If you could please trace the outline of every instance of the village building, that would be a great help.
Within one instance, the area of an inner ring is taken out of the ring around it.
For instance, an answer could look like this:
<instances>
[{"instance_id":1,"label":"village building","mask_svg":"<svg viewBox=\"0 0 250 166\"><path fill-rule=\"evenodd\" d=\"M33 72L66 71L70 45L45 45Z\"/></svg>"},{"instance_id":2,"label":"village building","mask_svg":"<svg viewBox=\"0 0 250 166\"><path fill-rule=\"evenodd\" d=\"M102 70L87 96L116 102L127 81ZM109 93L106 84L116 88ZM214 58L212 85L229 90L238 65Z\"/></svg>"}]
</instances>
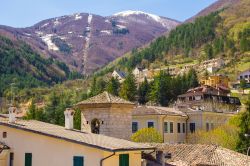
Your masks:
<instances>
[{"instance_id":1,"label":"village building","mask_svg":"<svg viewBox=\"0 0 250 166\"><path fill-rule=\"evenodd\" d=\"M81 110L82 122L82 131L90 131L93 133L101 134L105 135L129 140L132 134L131 126L132 120L132 111L134 107L134 103L125 100L119 97L112 95L105 91L105 92L76 104L74 108L78 108Z\"/></svg>"},{"instance_id":2,"label":"village building","mask_svg":"<svg viewBox=\"0 0 250 166\"><path fill-rule=\"evenodd\" d=\"M205 85L210 86L216 88L222 88L227 89L229 85L228 86L229 82L229 78L227 76L223 75L211 75L213 76L202 77L200 81L201 86L202 85Z\"/></svg>"},{"instance_id":3,"label":"village building","mask_svg":"<svg viewBox=\"0 0 250 166\"><path fill-rule=\"evenodd\" d=\"M148 106L138 106L138 107L134 109L132 114L133 118L132 123L132 132L134 133L140 129L144 128L148 128L152 127L156 129L162 136L164 140L162 141L169 143L184 143L186 139L186 124L188 117L186 114L173 108L164 107Z\"/></svg>"},{"instance_id":4,"label":"village building","mask_svg":"<svg viewBox=\"0 0 250 166\"><path fill-rule=\"evenodd\" d=\"M214 112L203 110L198 110L189 108L184 110L185 109L179 109L175 107L173 108L166 107L146 106L138 106L133 110L132 127L132 132L134 133L142 128L148 128L153 127L162 135L164 143L187 143L188 134L192 134L199 130L208 131L227 123L228 120L238 112Z\"/></svg>"},{"instance_id":5,"label":"village building","mask_svg":"<svg viewBox=\"0 0 250 166\"><path fill-rule=\"evenodd\" d=\"M219 58L215 59L213 59L207 60L202 62L201 64L203 67L204 68L214 67L218 69L225 65L225 61L223 59Z\"/></svg>"},{"instance_id":6,"label":"village building","mask_svg":"<svg viewBox=\"0 0 250 166\"><path fill-rule=\"evenodd\" d=\"M112 77L118 79L118 80L121 84L125 79L126 75L124 72L120 71L114 70L112 74Z\"/></svg>"},{"instance_id":7,"label":"village building","mask_svg":"<svg viewBox=\"0 0 250 166\"><path fill-rule=\"evenodd\" d=\"M186 109L187 108L200 109L213 112L236 112L238 111L241 104L239 99L240 98L227 96L227 94L230 92L226 89L222 88L215 88L210 86L204 85L206 86L195 87L197 88L190 89L184 94L178 96L177 102L176 104L178 108Z\"/></svg>"},{"instance_id":8,"label":"village building","mask_svg":"<svg viewBox=\"0 0 250 166\"><path fill-rule=\"evenodd\" d=\"M11 107L9 110L9 116L0 116L0 165L3 166L33 166L67 166L71 165L78 166L133 166L141 166L141 157L142 151L149 150L154 150L154 147L136 143L125 140L92 133L87 131L79 131L73 129L73 119L74 111L71 109L66 109L65 113L65 127L55 125L33 120L26 120L16 119L15 114L15 108Z\"/></svg>"},{"instance_id":9,"label":"village building","mask_svg":"<svg viewBox=\"0 0 250 166\"><path fill-rule=\"evenodd\" d=\"M248 82L246 83L250 83L250 69L246 70L242 72L238 75L237 80L239 81L243 79L244 79Z\"/></svg>"}]
</instances>

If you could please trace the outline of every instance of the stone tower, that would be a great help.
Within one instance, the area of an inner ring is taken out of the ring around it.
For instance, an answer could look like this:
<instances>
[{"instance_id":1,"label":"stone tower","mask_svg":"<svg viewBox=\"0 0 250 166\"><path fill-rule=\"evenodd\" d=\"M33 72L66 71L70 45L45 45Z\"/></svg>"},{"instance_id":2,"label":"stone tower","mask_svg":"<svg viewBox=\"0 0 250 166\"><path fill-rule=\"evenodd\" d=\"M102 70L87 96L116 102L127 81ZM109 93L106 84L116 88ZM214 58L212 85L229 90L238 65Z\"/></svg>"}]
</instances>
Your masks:
<instances>
[{"instance_id":1,"label":"stone tower","mask_svg":"<svg viewBox=\"0 0 250 166\"><path fill-rule=\"evenodd\" d=\"M83 101L75 105L75 108L79 108L81 111L81 121L82 119L81 130L83 131L87 131L98 134L101 134L118 138L125 139L129 140L132 133L131 125L132 123L132 109L134 108L134 104L121 98L112 95L107 92L103 92L103 93Z\"/></svg>"}]
</instances>

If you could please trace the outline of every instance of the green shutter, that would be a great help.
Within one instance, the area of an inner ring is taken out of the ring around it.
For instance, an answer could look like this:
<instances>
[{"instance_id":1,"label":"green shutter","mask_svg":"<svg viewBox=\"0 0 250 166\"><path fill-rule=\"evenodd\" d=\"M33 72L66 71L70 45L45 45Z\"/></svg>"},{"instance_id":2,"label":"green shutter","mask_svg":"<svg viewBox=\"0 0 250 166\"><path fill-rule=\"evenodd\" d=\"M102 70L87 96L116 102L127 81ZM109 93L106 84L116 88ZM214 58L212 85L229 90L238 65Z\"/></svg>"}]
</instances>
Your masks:
<instances>
[{"instance_id":1,"label":"green shutter","mask_svg":"<svg viewBox=\"0 0 250 166\"><path fill-rule=\"evenodd\" d=\"M32 166L32 153L25 153L25 166Z\"/></svg>"},{"instance_id":2,"label":"green shutter","mask_svg":"<svg viewBox=\"0 0 250 166\"><path fill-rule=\"evenodd\" d=\"M84 166L84 157L80 156L74 156L73 161L73 166Z\"/></svg>"},{"instance_id":3,"label":"green shutter","mask_svg":"<svg viewBox=\"0 0 250 166\"><path fill-rule=\"evenodd\" d=\"M120 154L119 157L119 166L129 166L129 154Z\"/></svg>"}]
</instances>

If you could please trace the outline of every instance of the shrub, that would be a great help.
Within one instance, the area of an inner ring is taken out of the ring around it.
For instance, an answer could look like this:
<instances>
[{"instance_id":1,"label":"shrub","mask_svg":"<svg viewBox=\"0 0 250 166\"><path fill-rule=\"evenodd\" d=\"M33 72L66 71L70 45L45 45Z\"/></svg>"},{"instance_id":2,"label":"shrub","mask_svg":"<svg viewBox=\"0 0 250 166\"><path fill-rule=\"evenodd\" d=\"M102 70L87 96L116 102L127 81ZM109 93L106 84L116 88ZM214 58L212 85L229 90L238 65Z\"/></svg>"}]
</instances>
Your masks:
<instances>
[{"instance_id":1,"label":"shrub","mask_svg":"<svg viewBox=\"0 0 250 166\"><path fill-rule=\"evenodd\" d=\"M161 135L156 129L152 128L143 128L139 130L131 136L131 140L135 142L156 143L162 143L163 141L163 139Z\"/></svg>"}]
</instances>

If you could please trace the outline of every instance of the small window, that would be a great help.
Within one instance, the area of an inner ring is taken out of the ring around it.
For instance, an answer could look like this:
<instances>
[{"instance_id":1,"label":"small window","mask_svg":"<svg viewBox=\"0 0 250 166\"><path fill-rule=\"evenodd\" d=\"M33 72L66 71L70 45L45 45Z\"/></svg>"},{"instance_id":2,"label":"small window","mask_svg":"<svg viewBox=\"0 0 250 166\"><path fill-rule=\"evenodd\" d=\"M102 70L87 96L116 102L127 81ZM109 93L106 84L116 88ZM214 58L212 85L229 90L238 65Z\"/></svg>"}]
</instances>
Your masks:
<instances>
[{"instance_id":1,"label":"small window","mask_svg":"<svg viewBox=\"0 0 250 166\"><path fill-rule=\"evenodd\" d=\"M186 125L187 124L183 123L183 127L182 130L183 128L183 133L186 133Z\"/></svg>"},{"instance_id":2,"label":"small window","mask_svg":"<svg viewBox=\"0 0 250 166\"><path fill-rule=\"evenodd\" d=\"M173 122L170 122L170 133L173 133Z\"/></svg>"},{"instance_id":3,"label":"small window","mask_svg":"<svg viewBox=\"0 0 250 166\"><path fill-rule=\"evenodd\" d=\"M178 133L181 133L181 124L179 123L177 123L177 129Z\"/></svg>"},{"instance_id":4,"label":"small window","mask_svg":"<svg viewBox=\"0 0 250 166\"><path fill-rule=\"evenodd\" d=\"M190 123L190 132L193 133L195 132L195 123Z\"/></svg>"},{"instance_id":5,"label":"small window","mask_svg":"<svg viewBox=\"0 0 250 166\"><path fill-rule=\"evenodd\" d=\"M84 166L84 157L82 156L74 156L73 161L73 166Z\"/></svg>"},{"instance_id":6,"label":"small window","mask_svg":"<svg viewBox=\"0 0 250 166\"><path fill-rule=\"evenodd\" d=\"M164 122L164 133L168 133L168 122Z\"/></svg>"},{"instance_id":7,"label":"small window","mask_svg":"<svg viewBox=\"0 0 250 166\"><path fill-rule=\"evenodd\" d=\"M206 131L209 131L209 123L206 123Z\"/></svg>"},{"instance_id":8,"label":"small window","mask_svg":"<svg viewBox=\"0 0 250 166\"><path fill-rule=\"evenodd\" d=\"M32 166L32 153L25 153L25 166Z\"/></svg>"},{"instance_id":9,"label":"small window","mask_svg":"<svg viewBox=\"0 0 250 166\"><path fill-rule=\"evenodd\" d=\"M7 138L7 132L3 132L3 138Z\"/></svg>"},{"instance_id":10,"label":"small window","mask_svg":"<svg viewBox=\"0 0 250 166\"><path fill-rule=\"evenodd\" d=\"M134 133L138 131L138 122L132 122L132 132Z\"/></svg>"},{"instance_id":11,"label":"small window","mask_svg":"<svg viewBox=\"0 0 250 166\"><path fill-rule=\"evenodd\" d=\"M119 166L129 166L129 154L120 154L119 157Z\"/></svg>"},{"instance_id":12,"label":"small window","mask_svg":"<svg viewBox=\"0 0 250 166\"><path fill-rule=\"evenodd\" d=\"M154 122L148 122L148 128L154 128Z\"/></svg>"}]
</instances>

